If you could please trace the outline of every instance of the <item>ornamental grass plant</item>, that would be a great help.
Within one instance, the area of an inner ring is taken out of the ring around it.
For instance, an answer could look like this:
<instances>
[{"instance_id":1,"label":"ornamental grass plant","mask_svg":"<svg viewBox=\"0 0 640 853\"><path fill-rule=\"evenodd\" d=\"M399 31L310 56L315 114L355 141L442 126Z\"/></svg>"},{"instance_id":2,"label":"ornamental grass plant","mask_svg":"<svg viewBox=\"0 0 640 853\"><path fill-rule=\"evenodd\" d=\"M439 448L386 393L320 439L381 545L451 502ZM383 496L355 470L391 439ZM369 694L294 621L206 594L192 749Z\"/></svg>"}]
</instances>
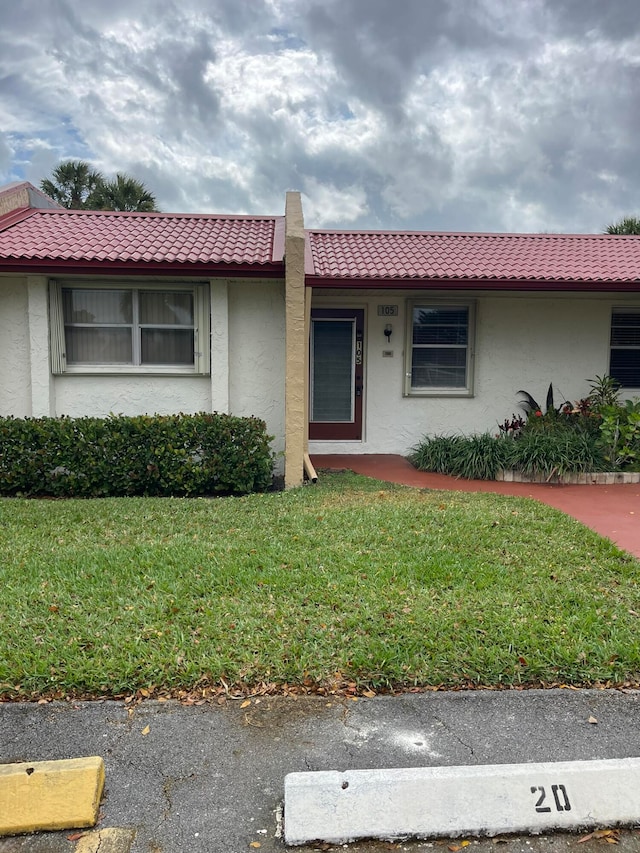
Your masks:
<instances>
[{"instance_id":1,"label":"ornamental grass plant","mask_svg":"<svg viewBox=\"0 0 640 853\"><path fill-rule=\"evenodd\" d=\"M620 404L617 398L617 383L609 377L596 377L591 383L591 391L588 397L573 403L565 401L555 406L553 386L549 385L544 408L528 392L520 391L526 418L515 414L498 424L498 434L435 436L426 436L413 450L408 459L419 469L472 479L494 479L500 469L513 469L531 477L548 477L577 473L592 473L604 471L640 471L640 401L627 400Z\"/></svg>"}]
</instances>

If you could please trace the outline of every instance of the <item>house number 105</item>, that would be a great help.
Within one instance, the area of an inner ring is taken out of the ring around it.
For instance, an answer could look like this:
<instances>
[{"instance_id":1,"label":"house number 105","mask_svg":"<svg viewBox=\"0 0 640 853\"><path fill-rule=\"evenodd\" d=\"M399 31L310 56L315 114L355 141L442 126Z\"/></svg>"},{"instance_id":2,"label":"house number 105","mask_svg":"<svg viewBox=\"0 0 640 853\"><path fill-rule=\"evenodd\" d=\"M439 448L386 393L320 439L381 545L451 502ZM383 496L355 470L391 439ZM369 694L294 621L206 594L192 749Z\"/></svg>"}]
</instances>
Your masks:
<instances>
[{"instance_id":1,"label":"house number 105","mask_svg":"<svg viewBox=\"0 0 640 853\"><path fill-rule=\"evenodd\" d=\"M566 789L563 784L552 784L551 789L556 811L560 812L565 811L571 811L571 806ZM535 804L535 810L539 813L548 813L552 811L552 805L545 805L546 799L546 791L544 786L532 786L530 790L532 794L537 794L538 798Z\"/></svg>"}]
</instances>

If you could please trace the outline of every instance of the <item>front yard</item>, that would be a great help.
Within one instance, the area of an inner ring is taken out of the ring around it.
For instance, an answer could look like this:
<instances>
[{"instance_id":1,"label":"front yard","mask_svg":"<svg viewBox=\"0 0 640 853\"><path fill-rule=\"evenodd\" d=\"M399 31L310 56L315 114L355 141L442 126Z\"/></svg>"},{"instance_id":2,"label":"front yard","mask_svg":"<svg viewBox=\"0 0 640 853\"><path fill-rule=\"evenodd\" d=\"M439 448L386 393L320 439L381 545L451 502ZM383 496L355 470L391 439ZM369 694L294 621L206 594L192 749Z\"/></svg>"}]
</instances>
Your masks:
<instances>
[{"instance_id":1,"label":"front yard","mask_svg":"<svg viewBox=\"0 0 640 853\"><path fill-rule=\"evenodd\" d=\"M1 500L0 511L0 699L46 695L107 695L211 685L305 685L310 689L352 682L361 690L434 686L637 683L640 679L640 563L560 512L529 500L490 495L411 490L344 474L324 475L318 485L287 492L218 499Z\"/></svg>"}]
</instances>

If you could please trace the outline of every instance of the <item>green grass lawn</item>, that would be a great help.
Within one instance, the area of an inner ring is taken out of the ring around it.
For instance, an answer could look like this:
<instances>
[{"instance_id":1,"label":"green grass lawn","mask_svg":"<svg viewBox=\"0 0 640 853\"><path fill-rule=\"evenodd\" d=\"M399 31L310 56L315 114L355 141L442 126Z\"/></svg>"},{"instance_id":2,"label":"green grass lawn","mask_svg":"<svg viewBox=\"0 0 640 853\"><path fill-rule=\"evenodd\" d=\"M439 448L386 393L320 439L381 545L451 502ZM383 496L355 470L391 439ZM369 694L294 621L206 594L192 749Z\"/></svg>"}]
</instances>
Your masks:
<instances>
[{"instance_id":1,"label":"green grass lawn","mask_svg":"<svg viewBox=\"0 0 640 853\"><path fill-rule=\"evenodd\" d=\"M69 693L115 694L153 686L175 689L207 684L321 684L351 680L363 688L469 685L637 683L640 671L640 603L637 584L640 563L591 531L553 509L532 501L494 495L412 490L345 474L323 475L319 484L288 492L223 499L1 500L0 510L0 697Z\"/></svg>"}]
</instances>

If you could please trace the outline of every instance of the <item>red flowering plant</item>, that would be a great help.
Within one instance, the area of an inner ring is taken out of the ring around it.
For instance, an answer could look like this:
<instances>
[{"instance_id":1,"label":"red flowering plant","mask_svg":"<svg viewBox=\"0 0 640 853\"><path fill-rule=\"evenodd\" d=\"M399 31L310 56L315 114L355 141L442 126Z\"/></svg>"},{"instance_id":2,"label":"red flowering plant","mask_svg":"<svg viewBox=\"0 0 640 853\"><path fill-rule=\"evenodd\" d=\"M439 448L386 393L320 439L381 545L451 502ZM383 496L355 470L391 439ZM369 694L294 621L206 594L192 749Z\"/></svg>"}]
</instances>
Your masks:
<instances>
[{"instance_id":1,"label":"red flowering plant","mask_svg":"<svg viewBox=\"0 0 640 853\"><path fill-rule=\"evenodd\" d=\"M513 413L511 419L506 418L503 423L499 423L498 426L500 433L504 436L508 436L515 437L520 434L526 423L525 419L521 416Z\"/></svg>"},{"instance_id":2,"label":"red flowering plant","mask_svg":"<svg viewBox=\"0 0 640 853\"><path fill-rule=\"evenodd\" d=\"M551 382L548 388L544 407L530 394L522 389L517 393L523 396L520 403L526 414L526 420L519 432L532 430L550 432L569 430L594 434L598 431L600 419L596 397L592 394L573 403L565 398L560 404L555 405L553 384Z\"/></svg>"},{"instance_id":3,"label":"red flowering plant","mask_svg":"<svg viewBox=\"0 0 640 853\"><path fill-rule=\"evenodd\" d=\"M536 399L529 393L523 390L518 391L518 394L522 396L520 403L526 414L526 425L528 429L532 428L545 429L552 428L557 425L558 420L564 411L573 408L571 403L565 400L557 407L554 402L554 393L553 384L550 383L547 391L546 402L544 409Z\"/></svg>"}]
</instances>

